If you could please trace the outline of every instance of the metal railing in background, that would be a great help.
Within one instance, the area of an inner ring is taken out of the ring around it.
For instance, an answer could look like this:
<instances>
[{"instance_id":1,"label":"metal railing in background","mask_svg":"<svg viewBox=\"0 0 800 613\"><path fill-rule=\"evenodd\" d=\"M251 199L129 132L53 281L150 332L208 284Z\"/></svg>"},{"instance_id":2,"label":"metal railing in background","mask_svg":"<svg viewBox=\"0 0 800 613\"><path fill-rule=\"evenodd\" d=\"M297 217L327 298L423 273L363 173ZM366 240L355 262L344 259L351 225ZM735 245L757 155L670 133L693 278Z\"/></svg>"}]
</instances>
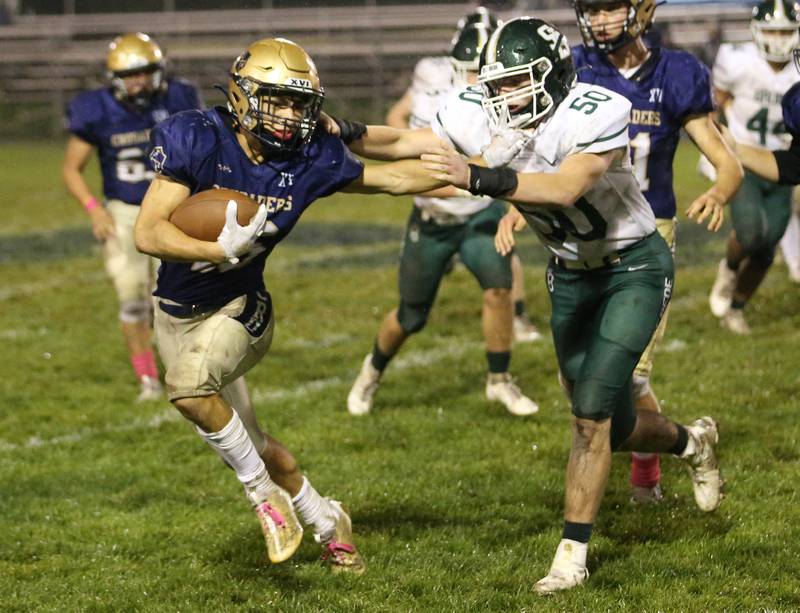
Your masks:
<instances>
[{"instance_id":1,"label":"metal railing in background","mask_svg":"<svg viewBox=\"0 0 800 613\"><path fill-rule=\"evenodd\" d=\"M224 83L232 60L251 42L261 37L284 36L301 44L316 61L327 95L326 107L333 112L374 121L380 120L387 106L406 90L414 65L421 56L445 54L457 20L474 7L473 3L445 4L433 3L422 6L401 5L324 8L270 9L143 13L21 16L11 25L0 27L0 106L5 116L2 133L24 133L26 124L34 124L45 135L60 135L63 106L77 91L104 84L103 64L109 40L122 31L143 31L152 34L167 52L170 72L198 83L208 103L220 102L222 96L212 88L215 83ZM659 7L656 22L667 44L703 53L716 40L748 40L749 8L743 6L702 4ZM555 23L573 43L579 42L572 8L537 10L536 15ZM500 16L509 19L516 14L505 10Z\"/></svg>"}]
</instances>

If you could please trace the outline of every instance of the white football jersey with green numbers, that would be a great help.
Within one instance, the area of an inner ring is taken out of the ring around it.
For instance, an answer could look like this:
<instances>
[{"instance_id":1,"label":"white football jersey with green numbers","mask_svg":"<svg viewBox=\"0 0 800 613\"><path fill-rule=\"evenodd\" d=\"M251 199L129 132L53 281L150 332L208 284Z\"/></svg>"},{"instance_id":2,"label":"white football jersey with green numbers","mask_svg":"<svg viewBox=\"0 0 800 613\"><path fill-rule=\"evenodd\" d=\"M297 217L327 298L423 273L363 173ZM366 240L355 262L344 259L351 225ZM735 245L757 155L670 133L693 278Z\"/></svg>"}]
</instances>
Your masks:
<instances>
[{"instance_id":1,"label":"white football jersey with green numbers","mask_svg":"<svg viewBox=\"0 0 800 613\"><path fill-rule=\"evenodd\" d=\"M409 128L421 128L430 126L441 103L447 96L461 87L454 84L454 72L448 57L423 57L416 65L412 84L409 90L411 97L411 111L409 119ZM415 206L432 213L433 217L452 216L463 218L483 210L491 204L492 198L468 197L440 198L414 197Z\"/></svg>"},{"instance_id":2,"label":"white football jersey with green numbers","mask_svg":"<svg viewBox=\"0 0 800 613\"><path fill-rule=\"evenodd\" d=\"M733 136L737 141L754 146L777 150L788 149L791 139L783 122L781 101L784 94L800 77L792 62L788 63L777 73L762 56L754 42L739 44L724 44L720 46L712 72L713 84L715 88L729 93L733 98L726 110L726 117Z\"/></svg>"},{"instance_id":3,"label":"white football jersey with green numbers","mask_svg":"<svg viewBox=\"0 0 800 613\"><path fill-rule=\"evenodd\" d=\"M518 206L547 248L555 255L566 260L594 260L611 254L655 232L655 218L635 179L628 154L620 157L573 207ZM581 153L600 153L628 146L628 126L631 104L625 97L599 86L578 83L548 120L529 133L531 138L527 145L509 164L515 171L554 173L568 156ZM439 110L432 126L435 132L443 137L447 136L454 146L468 157L479 155L493 137L493 130L481 106L483 95L480 88L473 87L451 96Z\"/></svg>"}]
</instances>

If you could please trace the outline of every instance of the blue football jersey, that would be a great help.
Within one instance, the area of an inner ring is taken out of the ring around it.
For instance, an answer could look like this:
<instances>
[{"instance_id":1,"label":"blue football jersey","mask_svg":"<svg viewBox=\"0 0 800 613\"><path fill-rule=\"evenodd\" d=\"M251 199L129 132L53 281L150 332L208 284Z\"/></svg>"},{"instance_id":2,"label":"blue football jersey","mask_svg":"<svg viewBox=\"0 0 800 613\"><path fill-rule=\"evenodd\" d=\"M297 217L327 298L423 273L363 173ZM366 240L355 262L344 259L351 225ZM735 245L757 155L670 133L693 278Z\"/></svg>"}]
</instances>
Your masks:
<instances>
[{"instance_id":1,"label":"blue football jersey","mask_svg":"<svg viewBox=\"0 0 800 613\"><path fill-rule=\"evenodd\" d=\"M279 228L275 234L262 236L253 250L235 265L229 263L215 264L206 262L182 263L161 261L155 295L184 304L220 306L238 296L264 287L263 274L266 259L278 243L291 231L301 215L316 199L332 194L357 179L363 172L363 165L338 138L318 128L310 141L296 155L255 165L238 144L231 114L219 107L205 111L188 111L178 114L163 122L152 131L150 158L157 173L186 185L194 193L214 188L227 188L246 194L257 202L266 204L269 220Z\"/></svg>"},{"instance_id":2,"label":"blue football jersey","mask_svg":"<svg viewBox=\"0 0 800 613\"><path fill-rule=\"evenodd\" d=\"M787 131L791 134L794 139L800 139L800 82L792 86L784 95L782 99L782 106L783 120Z\"/></svg>"},{"instance_id":3,"label":"blue football jersey","mask_svg":"<svg viewBox=\"0 0 800 613\"><path fill-rule=\"evenodd\" d=\"M154 175L147 158L150 130L157 124L173 114L185 110L203 108L197 89L185 81L170 79L165 93L157 97L147 109L136 110L116 100L110 87L81 93L67 106L66 121L69 132L97 148L101 167L104 194L106 199L118 199L130 204L140 204Z\"/></svg>"},{"instance_id":4,"label":"blue football jersey","mask_svg":"<svg viewBox=\"0 0 800 613\"><path fill-rule=\"evenodd\" d=\"M684 121L692 115L709 113L715 109L709 71L699 60L687 52L656 48L651 49L651 56L630 78L626 78L612 65L604 54L577 45L571 50L579 81L600 85L624 95L632 104L629 132L631 158L638 183L657 218L670 219L676 215L676 205L673 187L673 161Z\"/></svg>"}]
</instances>

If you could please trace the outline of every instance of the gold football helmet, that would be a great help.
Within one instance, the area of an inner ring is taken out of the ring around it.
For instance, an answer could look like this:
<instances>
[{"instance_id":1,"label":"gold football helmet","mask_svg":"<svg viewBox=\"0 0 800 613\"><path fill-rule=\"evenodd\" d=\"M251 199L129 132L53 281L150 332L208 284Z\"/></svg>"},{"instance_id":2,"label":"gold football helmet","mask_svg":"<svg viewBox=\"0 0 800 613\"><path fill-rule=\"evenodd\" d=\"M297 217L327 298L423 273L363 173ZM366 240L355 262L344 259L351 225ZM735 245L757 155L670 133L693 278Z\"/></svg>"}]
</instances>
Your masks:
<instances>
[{"instance_id":1,"label":"gold football helmet","mask_svg":"<svg viewBox=\"0 0 800 613\"><path fill-rule=\"evenodd\" d=\"M138 107L145 107L149 105L153 97L162 91L166 84L164 76L165 60L161 49L157 43L145 33L125 33L117 37L110 43L106 63L108 77L110 81L116 98L122 102L130 103ZM141 90L130 93L125 83L125 78L142 73L147 74L150 78Z\"/></svg>"},{"instance_id":2,"label":"gold football helmet","mask_svg":"<svg viewBox=\"0 0 800 613\"><path fill-rule=\"evenodd\" d=\"M656 0L573 0L574 7L580 32L585 45L590 48L594 48L604 53L610 53L624 46L637 37L644 34L652 25L657 4ZM620 6L627 6L627 14L623 21L613 25L622 27L621 34L611 40L598 40L592 29L587 11Z\"/></svg>"},{"instance_id":3,"label":"gold football helmet","mask_svg":"<svg viewBox=\"0 0 800 613\"><path fill-rule=\"evenodd\" d=\"M317 70L310 56L298 45L286 39L277 38L260 40L252 44L235 61L231 70L228 91L228 105L242 129L256 138L270 150L279 152L296 151L309 141L316 127L324 97Z\"/></svg>"}]
</instances>

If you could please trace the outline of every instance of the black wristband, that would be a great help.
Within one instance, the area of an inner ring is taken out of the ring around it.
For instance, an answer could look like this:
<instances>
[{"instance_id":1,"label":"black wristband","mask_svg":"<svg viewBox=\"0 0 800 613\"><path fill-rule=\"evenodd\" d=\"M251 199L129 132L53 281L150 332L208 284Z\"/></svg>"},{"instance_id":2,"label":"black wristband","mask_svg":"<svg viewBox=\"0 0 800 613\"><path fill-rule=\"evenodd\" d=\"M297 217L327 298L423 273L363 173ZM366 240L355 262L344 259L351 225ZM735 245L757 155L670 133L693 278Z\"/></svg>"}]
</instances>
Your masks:
<instances>
[{"instance_id":1,"label":"black wristband","mask_svg":"<svg viewBox=\"0 0 800 613\"><path fill-rule=\"evenodd\" d=\"M800 148L794 146L794 140L793 145L789 150L772 151L778 168L778 183L784 185L797 185L800 181Z\"/></svg>"},{"instance_id":2,"label":"black wristband","mask_svg":"<svg viewBox=\"0 0 800 613\"><path fill-rule=\"evenodd\" d=\"M344 143L348 145L361 138L366 134L367 130L366 124L359 122L331 117L340 129L340 138Z\"/></svg>"},{"instance_id":3,"label":"black wristband","mask_svg":"<svg viewBox=\"0 0 800 613\"><path fill-rule=\"evenodd\" d=\"M488 168L469 163L470 174L468 191L475 195L483 195L493 197L501 197L510 193L516 190L518 183L517 173L508 167Z\"/></svg>"}]
</instances>

